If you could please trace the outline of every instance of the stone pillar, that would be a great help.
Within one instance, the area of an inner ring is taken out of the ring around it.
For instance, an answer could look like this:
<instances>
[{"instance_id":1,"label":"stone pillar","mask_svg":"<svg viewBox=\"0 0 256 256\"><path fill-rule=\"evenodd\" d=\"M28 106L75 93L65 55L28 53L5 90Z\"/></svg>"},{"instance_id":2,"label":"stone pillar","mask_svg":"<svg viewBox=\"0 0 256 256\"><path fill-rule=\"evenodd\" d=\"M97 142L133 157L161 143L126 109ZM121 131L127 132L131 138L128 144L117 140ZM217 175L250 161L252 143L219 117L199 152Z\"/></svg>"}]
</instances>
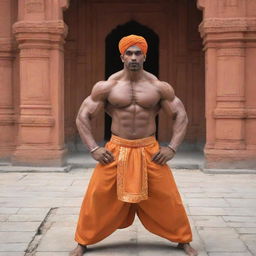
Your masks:
<instances>
[{"instance_id":1,"label":"stone pillar","mask_svg":"<svg viewBox=\"0 0 256 256\"><path fill-rule=\"evenodd\" d=\"M243 0L219 0L215 1L203 0L205 1L198 1L198 6L204 10L204 19L199 28L204 41L204 46L206 62L206 125L207 133L205 149L205 168L256 168L256 140L252 138L255 132L252 127L256 128L255 111L256 90L250 89L254 96L248 94L247 90L253 86L248 83L252 77L256 78L256 73L249 63L254 62L251 58L252 49L249 48L255 46L256 40L256 21L255 17L247 17L247 9L252 2ZM256 13L256 6L254 6L254 13Z\"/></svg>"},{"instance_id":2,"label":"stone pillar","mask_svg":"<svg viewBox=\"0 0 256 256\"><path fill-rule=\"evenodd\" d=\"M3 159L10 157L15 148L16 137L15 130L15 115L13 81L13 71L15 52L14 39L12 35L11 27L14 19L15 13L15 8L13 0L0 0L0 15L1 19L0 26L0 158Z\"/></svg>"},{"instance_id":3,"label":"stone pillar","mask_svg":"<svg viewBox=\"0 0 256 256\"><path fill-rule=\"evenodd\" d=\"M62 19L62 9L67 3L63 0L19 0L19 16L18 21L13 26L13 32L18 43L19 52L20 80L20 104L19 108L20 114L18 122L18 145L11 161L16 164L24 165L62 166L65 162L64 133L64 81L63 77L64 65L63 49L64 39L67 33L67 29Z\"/></svg>"}]
</instances>

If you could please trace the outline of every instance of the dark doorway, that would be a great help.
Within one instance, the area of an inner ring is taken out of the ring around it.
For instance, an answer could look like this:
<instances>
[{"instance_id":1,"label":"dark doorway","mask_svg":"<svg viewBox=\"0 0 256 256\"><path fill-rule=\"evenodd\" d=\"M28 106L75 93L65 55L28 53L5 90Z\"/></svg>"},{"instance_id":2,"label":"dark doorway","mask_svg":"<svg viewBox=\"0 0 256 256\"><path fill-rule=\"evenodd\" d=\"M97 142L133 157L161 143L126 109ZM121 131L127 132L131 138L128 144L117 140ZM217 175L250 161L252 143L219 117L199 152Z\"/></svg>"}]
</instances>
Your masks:
<instances>
[{"instance_id":1,"label":"dark doorway","mask_svg":"<svg viewBox=\"0 0 256 256\"><path fill-rule=\"evenodd\" d=\"M154 31L147 27L133 20L122 25L118 25L115 29L110 32L106 38L105 43L105 52L106 56L105 61L105 79L108 79L109 76L123 68L123 64L120 58L120 53L118 49L118 44L121 38L128 35L133 34L139 35L144 37L148 44L148 49L146 61L144 64L144 69L158 77L159 69L159 40L158 35ZM111 117L105 113L105 132L104 139L109 141L111 134ZM157 137L158 125L158 116L156 119L156 126L157 128L156 135Z\"/></svg>"}]
</instances>

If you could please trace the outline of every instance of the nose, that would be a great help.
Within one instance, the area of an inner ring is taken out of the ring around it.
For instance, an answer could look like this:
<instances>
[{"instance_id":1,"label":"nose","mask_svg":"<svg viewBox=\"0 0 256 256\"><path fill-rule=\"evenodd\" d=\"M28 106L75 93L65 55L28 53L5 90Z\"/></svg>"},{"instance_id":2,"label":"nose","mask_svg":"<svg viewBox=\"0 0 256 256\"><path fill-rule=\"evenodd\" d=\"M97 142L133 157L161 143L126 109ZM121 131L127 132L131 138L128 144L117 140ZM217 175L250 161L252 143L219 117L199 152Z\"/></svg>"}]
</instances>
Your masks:
<instances>
[{"instance_id":1,"label":"nose","mask_svg":"<svg viewBox=\"0 0 256 256\"><path fill-rule=\"evenodd\" d=\"M132 61L136 61L137 58L135 53L133 53L132 56L131 60L132 58Z\"/></svg>"}]
</instances>

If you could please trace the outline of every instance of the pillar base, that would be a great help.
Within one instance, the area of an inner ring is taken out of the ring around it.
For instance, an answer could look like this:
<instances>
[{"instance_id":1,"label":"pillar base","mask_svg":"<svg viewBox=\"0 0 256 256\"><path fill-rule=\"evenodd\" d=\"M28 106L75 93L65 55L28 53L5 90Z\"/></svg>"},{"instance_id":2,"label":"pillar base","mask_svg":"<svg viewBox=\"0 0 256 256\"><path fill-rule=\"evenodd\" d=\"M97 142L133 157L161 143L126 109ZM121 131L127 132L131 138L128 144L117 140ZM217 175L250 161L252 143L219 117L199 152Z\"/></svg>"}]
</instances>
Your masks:
<instances>
[{"instance_id":1,"label":"pillar base","mask_svg":"<svg viewBox=\"0 0 256 256\"><path fill-rule=\"evenodd\" d=\"M10 159L12 155L15 150L15 146L3 146L1 147L0 148L0 159L3 160L8 160Z\"/></svg>"},{"instance_id":2,"label":"pillar base","mask_svg":"<svg viewBox=\"0 0 256 256\"><path fill-rule=\"evenodd\" d=\"M204 151L205 157L204 168L219 169L249 169L256 170L256 151L254 150L231 150L211 149L205 149Z\"/></svg>"},{"instance_id":3,"label":"pillar base","mask_svg":"<svg viewBox=\"0 0 256 256\"><path fill-rule=\"evenodd\" d=\"M11 158L12 165L21 166L41 166L58 167L65 166L66 164L66 160L67 150L65 149L58 149L60 150L52 149L41 149L37 147L34 149L20 149L22 148L17 149Z\"/></svg>"}]
</instances>

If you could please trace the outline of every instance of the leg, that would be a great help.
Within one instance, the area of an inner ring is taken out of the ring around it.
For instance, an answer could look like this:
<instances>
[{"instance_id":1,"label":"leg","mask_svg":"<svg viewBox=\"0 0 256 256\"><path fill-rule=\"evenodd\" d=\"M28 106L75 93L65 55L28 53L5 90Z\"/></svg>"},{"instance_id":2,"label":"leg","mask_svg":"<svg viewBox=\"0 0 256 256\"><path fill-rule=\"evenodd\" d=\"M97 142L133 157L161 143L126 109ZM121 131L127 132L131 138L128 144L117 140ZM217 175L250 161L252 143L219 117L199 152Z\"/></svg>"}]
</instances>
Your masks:
<instances>
[{"instance_id":1,"label":"leg","mask_svg":"<svg viewBox=\"0 0 256 256\"><path fill-rule=\"evenodd\" d=\"M69 256L83 256L86 251L87 247L82 245L78 244L76 248L70 252Z\"/></svg>"},{"instance_id":2,"label":"leg","mask_svg":"<svg viewBox=\"0 0 256 256\"><path fill-rule=\"evenodd\" d=\"M116 172L115 163L112 163L105 166L98 164L95 169L91 179L84 199L81 208L78 222L75 236L75 240L80 244L85 245L93 244L103 239L112 233L118 228L129 225L132 221L131 211L130 210L131 204L119 201L116 194Z\"/></svg>"},{"instance_id":3,"label":"leg","mask_svg":"<svg viewBox=\"0 0 256 256\"><path fill-rule=\"evenodd\" d=\"M192 239L192 234L189 222L184 208L178 191L172 174L169 169L167 165L161 166L153 163L149 163L148 168L149 199L140 202L138 206L138 216L145 227L151 232L167 239L174 242L185 244L189 243Z\"/></svg>"},{"instance_id":4,"label":"leg","mask_svg":"<svg viewBox=\"0 0 256 256\"><path fill-rule=\"evenodd\" d=\"M185 253L190 256L197 256L198 254L198 252L192 247L191 246L189 243L179 243L177 247L178 248L182 249L182 251L183 249Z\"/></svg>"}]
</instances>

